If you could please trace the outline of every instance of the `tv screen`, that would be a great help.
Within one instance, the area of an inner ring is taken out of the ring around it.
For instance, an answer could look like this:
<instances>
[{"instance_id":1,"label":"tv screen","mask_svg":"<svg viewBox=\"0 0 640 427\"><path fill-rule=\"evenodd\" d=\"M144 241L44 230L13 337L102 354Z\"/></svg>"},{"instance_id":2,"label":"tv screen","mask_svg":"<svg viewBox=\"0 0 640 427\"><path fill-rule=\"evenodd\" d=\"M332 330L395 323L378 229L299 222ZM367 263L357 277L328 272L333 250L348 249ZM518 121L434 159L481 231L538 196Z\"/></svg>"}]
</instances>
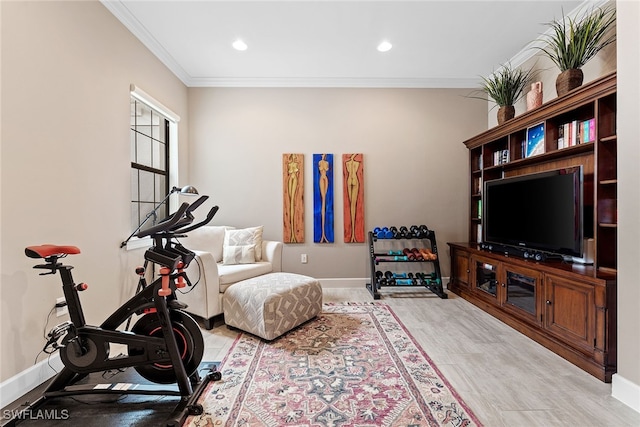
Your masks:
<instances>
[{"instance_id":1,"label":"tv screen","mask_svg":"<svg viewBox=\"0 0 640 427\"><path fill-rule=\"evenodd\" d=\"M489 181L484 183L483 212L482 220L484 242L518 247L577 257L582 256L583 234L583 180L582 167L579 166Z\"/></svg>"}]
</instances>

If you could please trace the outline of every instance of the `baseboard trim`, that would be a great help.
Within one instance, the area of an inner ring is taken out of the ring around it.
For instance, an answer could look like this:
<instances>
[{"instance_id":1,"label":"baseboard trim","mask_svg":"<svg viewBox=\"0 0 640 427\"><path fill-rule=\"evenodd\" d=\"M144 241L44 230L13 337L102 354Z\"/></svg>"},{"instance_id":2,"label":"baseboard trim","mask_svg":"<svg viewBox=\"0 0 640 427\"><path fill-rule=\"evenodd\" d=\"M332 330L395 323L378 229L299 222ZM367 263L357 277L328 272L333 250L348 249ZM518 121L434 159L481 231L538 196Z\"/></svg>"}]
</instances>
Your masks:
<instances>
[{"instance_id":1,"label":"baseboard trim","mask_svg":"<svg viewBox=\"0 0 640 427\"><path fill-rule=\"evenodd\" d=\"M57 353L44 360L39 362L23 371L0 383L0 407L3 408L10 404L51 378L64 367Z\"/></svg>"},{"instance_id":2,"label":"baseboard trim","mask_svg":"<svg viewBox=\"0 0 640 427\"><path fill-rule=\"evenodd\" d=\"M364 287L366 283L370 281L370 279L364 278L317 278L323 288L351 288Z\"/></svg>"},{"instance_id":3,"label":"baseboard trim","mask_svg":"<svg viewBox=\"0 0 640 427\"><path fill-rule=\"evenodd\" d=\"M322 287L325 288L353 288L364 287L366 284L371 282L371 278L318 278ZM443 284L448 283L449 279L448 277L442 277ZM446 285L443 285L445 288L446 290Z\"/></svg>"},{"instance_id":4,"label":"baseboard trim","mask_svg":"<svg viewBox=\"0 0 640 427\"><path fill-rule=\"evenodd\" d=\"M612 397L620 401L634 410L640 413L640 385L636 384L617 373L612 375Z\"/></svg>"}]
</instances>

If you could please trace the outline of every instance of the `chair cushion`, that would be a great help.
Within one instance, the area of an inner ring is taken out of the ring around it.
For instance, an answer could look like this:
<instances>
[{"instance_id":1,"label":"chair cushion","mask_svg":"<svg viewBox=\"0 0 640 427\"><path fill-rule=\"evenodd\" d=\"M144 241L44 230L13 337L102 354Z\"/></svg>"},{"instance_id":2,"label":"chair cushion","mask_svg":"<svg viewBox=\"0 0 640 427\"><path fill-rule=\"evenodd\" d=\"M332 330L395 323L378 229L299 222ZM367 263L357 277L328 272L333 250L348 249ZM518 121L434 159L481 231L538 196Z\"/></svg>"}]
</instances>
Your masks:
<instances>
[{"instance_id":1,"label":"chair cushion","mask_svg":"<svg viewBox=\"0 0 640 427\"><path fill-rule=\"evenodd\" d=\"M258 262L251 264L241 264L229 265L218 263L218 270L220 285L220 292L225 292L228 287L234 283L272 272L272 264L268 262Z\"/></svg>"},{"instance_id":2,"label":"chair cushion","mask_svg":"<svg viewBox=\"0 0 640 427\"><path fill-rule=\"evenodd\" d=\"M225 265L240 264L255 263L255 247L252 245L244 245L242 246L228 246L224 247L223 254L223 262Z\"/></svg>"}]
</instances>

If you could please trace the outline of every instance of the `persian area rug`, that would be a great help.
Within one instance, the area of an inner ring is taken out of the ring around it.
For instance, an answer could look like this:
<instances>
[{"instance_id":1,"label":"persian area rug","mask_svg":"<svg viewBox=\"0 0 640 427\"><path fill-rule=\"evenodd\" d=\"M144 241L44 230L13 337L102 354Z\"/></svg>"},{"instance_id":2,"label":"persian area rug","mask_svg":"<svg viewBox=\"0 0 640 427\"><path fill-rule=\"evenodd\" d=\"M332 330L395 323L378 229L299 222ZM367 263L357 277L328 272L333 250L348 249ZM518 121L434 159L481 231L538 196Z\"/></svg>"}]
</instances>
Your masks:
<instances>
[{"instance_id":1,"label":"persian area rug","mask_svg":"<svg viewBox=\"0 0 640 427\"><path fill-rule=\"evenodd\" d=\"M320 315L278 339L268 343L244 332L240 335L221 364L222 380L209 385L200 400L204 408L203 415L189 417L183 426L333 426L390 426L480 426L479 422L386 304L374 303L325 304Z\"/></svg>"}]
</instances>

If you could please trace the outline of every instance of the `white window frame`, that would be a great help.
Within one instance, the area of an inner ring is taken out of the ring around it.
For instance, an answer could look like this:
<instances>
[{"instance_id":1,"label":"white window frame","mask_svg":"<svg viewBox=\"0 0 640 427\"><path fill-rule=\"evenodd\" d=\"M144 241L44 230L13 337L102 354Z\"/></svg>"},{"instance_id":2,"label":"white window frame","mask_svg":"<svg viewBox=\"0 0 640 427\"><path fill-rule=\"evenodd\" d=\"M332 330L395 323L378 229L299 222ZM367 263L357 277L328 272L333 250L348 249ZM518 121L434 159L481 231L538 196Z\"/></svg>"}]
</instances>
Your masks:
<instances>
[{"instance_id":1,"label":"white window frame","mask_svg":"<svg viewBox=\"0 0 640 427\"><path fill-rule=\"evenodd\" d=\"M169 122L169 164L168 187L171 188L178 185L178 151L179 142L178 139L178 123L181 117L134 84L130 84L130 96L165 117ZM134 236L127 244L126 249L129 250L149 246L151 242L150 238L146 238L140 239ZM170 212L177 210L178 206L178 198L171 198L168 200Z\"/></svg>"}]
</instances>

